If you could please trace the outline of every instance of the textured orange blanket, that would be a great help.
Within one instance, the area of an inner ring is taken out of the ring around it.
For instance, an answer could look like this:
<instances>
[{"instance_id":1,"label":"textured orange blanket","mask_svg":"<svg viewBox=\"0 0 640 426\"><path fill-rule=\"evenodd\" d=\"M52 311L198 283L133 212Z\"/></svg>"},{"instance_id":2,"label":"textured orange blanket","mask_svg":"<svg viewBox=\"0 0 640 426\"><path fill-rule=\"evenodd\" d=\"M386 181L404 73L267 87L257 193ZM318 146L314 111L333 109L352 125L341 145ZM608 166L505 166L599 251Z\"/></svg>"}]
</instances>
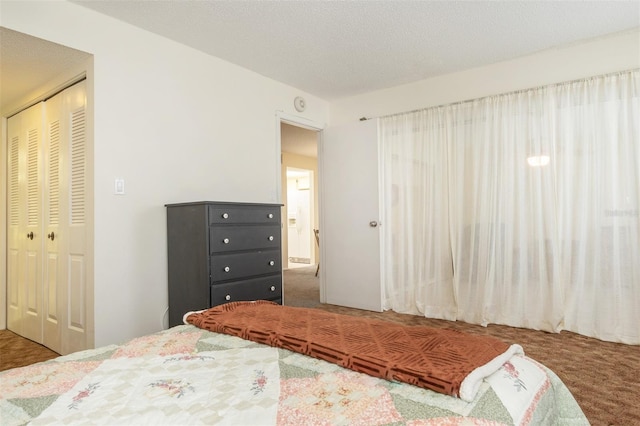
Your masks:
<instances>
[{"instance_id":1,"label":"textured orange blanket","mask_svg":"<svg viewBox=\"0 0 640 426\"><path fill-rule=\"evenodd\" d=\"M283 348L335 363L346 368L388 380L404 382L453 396L458 396L462 382L469 374L507 352L511 346L492 337L471 335L452 330L415 326L410 326L379 320L331 313L316 309L288 307L265 301L250 302L234 302L218 306L204 311L185 315L185 322L207 330L231 335L272 346ZM492 369L497 370L504 361Z\"/></svg>"}]
</instances>

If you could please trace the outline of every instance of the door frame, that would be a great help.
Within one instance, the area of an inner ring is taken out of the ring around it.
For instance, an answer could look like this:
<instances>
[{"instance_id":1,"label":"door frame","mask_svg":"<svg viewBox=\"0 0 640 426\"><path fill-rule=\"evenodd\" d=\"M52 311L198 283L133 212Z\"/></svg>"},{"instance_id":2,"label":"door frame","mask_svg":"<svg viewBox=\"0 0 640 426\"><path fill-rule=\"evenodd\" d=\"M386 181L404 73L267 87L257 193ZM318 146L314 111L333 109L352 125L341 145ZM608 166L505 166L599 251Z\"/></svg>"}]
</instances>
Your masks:
<instances>
[{"instance_id":1,"label":"door frame","mask_svg":"<svg viewBox=\"0 0 640 426\"><path fill-rule=\"evenodd\" d=\"M276 131L276 163L279 167L276 167L276 199L282 202L282 169L281 132L281 123L284 123L316 132L317 142L318 183L318 196L319 228L323 229L323 219L322 208L323 190L322 177L324 169L322 154L322 131L327 127L326 123L319 122L303 117L281 111L276 111L275 117L276 121L275 125ZM324 274L319 274L319 284L320 302L325 304L325 287ZM324 257L323 246L318 247L320 260Z\"/></svg>"},{"instance_id":2,"label":"door frame","mask_svg":"<svg viewBox=\"0 0 640 426\"><path fill-rule=\"evenodd\" d=\"M95 344L94 258L94 192L94 93L94 55L90 54L84 61L71 65L59 76L53 80L45 83L40 87L34 88L35 97L21 99L14 105L9 105L6 109L0 110L0 210L6 213L8 205L8 157L7 118L32 105L37 101L44 100L82 80L86 80L86 120L85 124L86 150L86 170L85 181L87 193L87 199L85 207L86 232L85 237L85 251L86 259L84 298L86 310L84 315L86 323L84 340L81 347L70 348L67 352L93 348ZM0 276L0 330L7 329L7 274L3 272ZM7 238L0 238L0 270L7 271ZM4 216L0 221L0 235L7 236L7 221Z\"/></svg>"}]
</instances>

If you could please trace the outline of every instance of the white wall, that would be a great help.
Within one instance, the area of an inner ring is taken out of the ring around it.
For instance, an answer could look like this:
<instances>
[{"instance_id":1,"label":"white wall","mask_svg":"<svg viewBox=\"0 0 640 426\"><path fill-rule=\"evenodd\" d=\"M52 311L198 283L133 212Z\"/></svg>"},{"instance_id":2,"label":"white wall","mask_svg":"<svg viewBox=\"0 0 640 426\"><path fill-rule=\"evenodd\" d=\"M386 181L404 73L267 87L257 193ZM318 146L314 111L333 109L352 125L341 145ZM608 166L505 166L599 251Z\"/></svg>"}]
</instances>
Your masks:
<instances>
[{"instance_id":1,"label":"white wall","mask_svg":"<svg viewBox=\"0 0 640 426\"><path fill-rule=\"evenodd\" d=\"M276 111L299 114L293 110L293 99L301 94L307 101L306 118L319 122L328 122L328 104L320 99L231 64L68 2L2 2L0 20L2 26L93 54L95 258L94 266L95 298L95 346L109 344L161 329L167 302L166 218L164 203L203 200L277 202L277 182L280 178L279 153L276 146ZM113 195L115 177L124 179L126 195Z\"/></svg>"},{"instance_id":2,"label":"white wall","mask_svg":"<svg viewBox=\"0 0 640 426\"><path fill-rule=\"evenodd\" d=\"M413 83L351 97L331 103L330 123L334 125L357 120L363 116L371 118L394 114L519 90L640 67L640 29L634 30L560 48L551 49L517 59L432 78Z\"/></svg>"}]
</instances>

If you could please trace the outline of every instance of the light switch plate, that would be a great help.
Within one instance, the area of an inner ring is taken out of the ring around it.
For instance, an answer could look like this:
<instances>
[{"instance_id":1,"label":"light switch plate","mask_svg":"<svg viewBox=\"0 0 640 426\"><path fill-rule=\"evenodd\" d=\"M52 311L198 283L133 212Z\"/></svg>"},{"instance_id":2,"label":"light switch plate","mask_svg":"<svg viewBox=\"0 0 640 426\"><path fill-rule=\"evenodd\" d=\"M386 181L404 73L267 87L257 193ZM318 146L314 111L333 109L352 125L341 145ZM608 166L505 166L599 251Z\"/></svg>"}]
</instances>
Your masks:
<instances>
[{"instance_id":1,"label":"light switch plate","mask_svg":"<svg viewBox=\"0 0 640 426\"><path fill-rule=\"evenodd\" d=\"M116 178L115 180L115 184L114 193L117 195L124 195L125 193L125 184L124 179L120 179Z\"/></svg>"}]
</instances>

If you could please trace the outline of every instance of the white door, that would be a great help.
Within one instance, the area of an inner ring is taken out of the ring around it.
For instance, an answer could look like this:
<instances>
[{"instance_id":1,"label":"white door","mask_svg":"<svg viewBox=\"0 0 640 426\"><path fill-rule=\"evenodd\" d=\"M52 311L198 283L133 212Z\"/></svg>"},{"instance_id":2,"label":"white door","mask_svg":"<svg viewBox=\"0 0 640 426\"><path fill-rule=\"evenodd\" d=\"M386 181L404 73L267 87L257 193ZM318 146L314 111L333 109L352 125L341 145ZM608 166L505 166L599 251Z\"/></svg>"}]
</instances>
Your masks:
<instances>
[{"instance_id":1,"label":"white door","mask_svg":"<svg viewBox=\"0 0 640 426\"><path fill-rule=\"evenodd\" d=\"M7 327L19 335L23 335L22 318L20 273L21 255L23 251L25 233L22 228L24 220L23 209L21 205L23 197L23 187L21 175L25 166L24 147L24 141L22 137L22 115L18 114L8 119L7 126L8 147L7 152L8 163L7 167L8 173L8 181L7 190L8 194L7 229Z\"/></svg>"},{"instance_id":2,"label":"white door","mask_svg":"<svg viewBox=\"0 0 640 426\"><path fill-rule=\"evenodd\" d=\"M320 229L321 275L324 303L382 312L382 293L380 275L379 187L378 180L378 120L369 120L325 129L322 133L320 161L322 225Z\"/></svg>"},{"instance_id":3,"label":"white door","mask_svg":"<svg viewBox=\"0 0 640 426\"><path fill-rule=\"evenodd\" d=\"M43 333L43 344L56 352L61 353L62 347L62 336L61 331L64 320L64 279L65 275L64 244L65 233L61 231L66 210L66 204L62 196L65 191L65 160L67 156L64 149L65 133L65 124L63 118L63 94L61 93L46 101L45 112L45 141L43 150L45 157L44 187L43 232L47 236L44 245L43 297L44 328Z\"/></svg>"},{"instance_id":4,"label":"white door","mask_svg":"<svg viewBox=\"0 0 640 426\"><path fill-rule=\"evenodd\" d=\"M8 207L7 300L8 328L21 335L44 345L59 353L64 354L92 347L89 322L92 314L91 295L89 291L87 257L87 200L90 196L87 181L86 82L80 82L48 100L18 114L8 119Z\"/></svg>"},{"instance_id":5,"label":"white door","mask_svg":"<svg viewBox=\"0 0 640 426\"><path fill-rule=\"evenodd\" d=\"M25 337L39 343L43 343L42 284L42 247L43 243L42 226L42 143L43 103L39 103L20 113L8 120L10 187L9 191L8 258L8 326Z\"/></svg>"},{"instance_id":6,"label":"white door","mask_svg":"<svg viewBox=\"0 0 640 426\"><path fill-rule=\"evenodd\" d=\"M44 267L44 344L59 353L65 354L88 348L87 321L91 311L87 306L86 213L87 186L86 177L86 82L80 82L46 101L45 127L47 134L45 146L46 160L44 207L45 258Z\"/></svg>"},{"instance_id":7,"label":"white door","mask_svg":"<svg viewBox=\"0 0 640 426\"><path fill-rule=\"evenodd\" d=\"M65 137L64 150L66 161L61 175L65 185L60 197L65 206L61 213L61 218L64 222L60 237L65 244L64 251L64 284L63 294L64 322L62 329L62 346L61 353L66 354L92 347L91 329L89 322L93 314L92 296L89 292L91 286L88 282L88 233L91 216L88 212L91 186L87 184L88 178L88 148L86 106L86 82L82 81L64 91L62 119L65 127Z\"/></svg>"}]
</instances>

